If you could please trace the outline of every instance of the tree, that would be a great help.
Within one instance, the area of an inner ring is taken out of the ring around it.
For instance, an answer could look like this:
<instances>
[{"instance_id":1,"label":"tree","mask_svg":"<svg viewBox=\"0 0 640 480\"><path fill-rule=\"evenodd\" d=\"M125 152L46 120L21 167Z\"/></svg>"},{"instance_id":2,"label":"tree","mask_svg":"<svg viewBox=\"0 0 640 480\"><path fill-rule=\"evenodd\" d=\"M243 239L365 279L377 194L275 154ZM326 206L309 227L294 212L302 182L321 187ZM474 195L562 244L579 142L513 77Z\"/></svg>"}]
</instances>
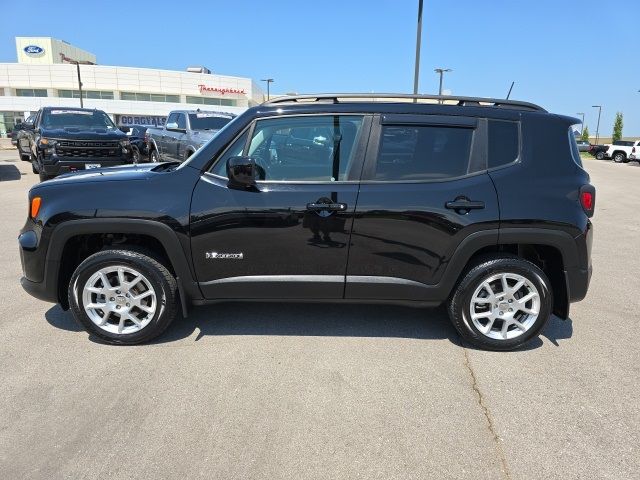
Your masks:
<instances>
[{"instance_id":1,"label":"tree","mask_svg":"<svg viewBox=\"0 0 640 480\"><path fill-rule=\"evenodd\" d=\"M616 115L614 124L613 129L612 141L617 141L621 139L622 138L623 122L623 115L621 112L617 112Z\"/></svg>"},{"instance_id":2,"label":"tree","mask_svg":"<svg viewBox=\"0 0 640 480\"><path fill-rule=\"evenodd\" d=\"M581 136L581 140L585 141L589 141L589 130L587 125L585 125Z\"/></svg>"}]
</instances>

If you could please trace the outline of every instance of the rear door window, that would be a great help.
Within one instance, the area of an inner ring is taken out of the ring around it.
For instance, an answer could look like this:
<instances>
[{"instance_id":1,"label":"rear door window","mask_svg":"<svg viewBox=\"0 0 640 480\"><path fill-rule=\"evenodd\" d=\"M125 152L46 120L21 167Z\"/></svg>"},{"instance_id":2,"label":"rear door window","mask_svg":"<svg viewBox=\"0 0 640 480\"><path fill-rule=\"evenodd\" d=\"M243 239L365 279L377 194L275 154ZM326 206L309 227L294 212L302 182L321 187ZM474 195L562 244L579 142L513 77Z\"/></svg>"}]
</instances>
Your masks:
<instances>
[{"instance_id":1,"label":"rear door window","mask_svg":"<svg viewBox=\"0 0 640 480\"><path fill-rule=\"evenodd\" d=\"M381 140L375 169L374 180L383 181L397 181L436 180L463 176L469 174L469 163L474 129L454 126L422 125L383 125L381 132Z\"/></svg>"}]
</instances>

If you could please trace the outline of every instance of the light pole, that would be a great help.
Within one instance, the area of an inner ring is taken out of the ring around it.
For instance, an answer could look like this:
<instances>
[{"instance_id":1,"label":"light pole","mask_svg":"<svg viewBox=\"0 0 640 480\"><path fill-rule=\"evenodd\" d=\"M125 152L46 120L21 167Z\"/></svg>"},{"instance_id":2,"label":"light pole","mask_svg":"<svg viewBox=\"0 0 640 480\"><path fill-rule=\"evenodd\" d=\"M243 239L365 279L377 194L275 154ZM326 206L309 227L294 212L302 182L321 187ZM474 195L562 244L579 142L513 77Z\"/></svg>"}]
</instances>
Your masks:
<instances>
[{"instance_id":1,"label":"light pole","mask_svg":"<svg viewBox=\"0 0 640 480\"><path fill-rule=\"evenodd\" d=\"M601 113L602 106L600 105L593 105L592 108L598 108L599 110L598 118L597 122L596 137L596 145L598 144L599 138L599 125Z\"/></svg>"},{"instance_id":2,"label":"light pole","mask_svg":"<svg viewBox=\"0 0 640 480\"><path fill-rule=\"evenodd\" d=\"M274 79L272 78L268 78L266 79L261 79L262 82L266 82L267 88L267 101L269 101L270 97L270 83L274 83Z\"/></svg>"},{"instance_id":3,"label":"light pole","mask_svg":"<svg viewBox=\"0 0 640 480\"><path fill-rule=\"evenodd\" d=\"M423 4L423 0L419 0L418 11L417 32L416 41L415 62L414 79L414 83L413 94L418 95L419 71L420 58L421 38L422 22ZM418 100L414 98L414 104Z\"/></svg>"},{"instance_id":4,"label":"light pole","mask_svg":"<svg viewBox=\"0 0 640 480\"><path fill-rule=\"evenodd\" d=\"M575 114L583 116L582 117L582 121L581 132L581 136L584 130L584 125L585 113L581 112L578 112Z\"/></svg>"},{"instance_id":5,"label":"light pole","mask_svg":"<svg viewBox=\"0 0 640 480\"><path fill-rule=\"evenodd\" d=\"M443 85L443 74L446 72L450 72L453 70L448 68L445 69L441 68L437 68L433 70L439 74L439 91L438 95L442 97ZM440 99L440 103L442 103L442 99Z\"/></svg>"}]
</instances>

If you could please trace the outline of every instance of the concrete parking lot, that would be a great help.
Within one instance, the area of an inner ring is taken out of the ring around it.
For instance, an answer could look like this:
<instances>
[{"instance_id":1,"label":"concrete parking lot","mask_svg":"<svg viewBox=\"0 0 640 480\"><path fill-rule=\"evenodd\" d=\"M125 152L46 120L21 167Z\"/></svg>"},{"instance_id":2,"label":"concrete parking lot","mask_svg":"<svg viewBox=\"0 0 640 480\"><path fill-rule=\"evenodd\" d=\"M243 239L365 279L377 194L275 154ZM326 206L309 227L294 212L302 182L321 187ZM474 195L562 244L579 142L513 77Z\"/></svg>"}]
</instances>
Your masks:
<instances>
[{"instance_id":1,"label":"concrete parking lot","mask_svg":"<svg viewBox=\"0 0 640 480\"><path fill-rule=\"evenodd\" d=\"M0 151L0 338L0 479L108 478L331 479L460 478L533 479L552 478L640 479L640 325L640 209L638 203L640 172L637 162L624 165L592 160L584 161L598 190L593 258L594 276L587 300L572 306L570 321L551 319L540 340L517 352L494 353L464 348L442 309L430 310L356 305L230 304L194 309L188 319L179 321L155 344L133 347L114 347L94 343L61 308L30 298L19 286L21 271L16 238L27 212L26 192L38 180L27 163L18 161L16 151Z\"/></svg>"}]
</instances>

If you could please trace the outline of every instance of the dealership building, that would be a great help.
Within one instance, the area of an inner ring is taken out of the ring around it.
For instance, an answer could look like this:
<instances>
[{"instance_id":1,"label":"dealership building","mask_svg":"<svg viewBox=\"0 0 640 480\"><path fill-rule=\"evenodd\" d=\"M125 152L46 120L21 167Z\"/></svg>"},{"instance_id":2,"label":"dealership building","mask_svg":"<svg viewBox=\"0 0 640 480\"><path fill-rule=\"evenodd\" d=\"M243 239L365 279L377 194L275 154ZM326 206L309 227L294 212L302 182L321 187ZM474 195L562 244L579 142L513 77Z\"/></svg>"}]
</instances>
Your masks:
<instances>
[{"instance_id":1,"label":"dealership building","mask_svg":"<svg viewBox=\"0 0 640 480\"><path fill-rule=\"evenodd\" d=\"M6 137L15 125L43 106L80 107L79 70L84 107L100 109L108 113L118 125L142 124L153 125L163 124L169 112L175 109L197 109L238 113L265 100L265 94L257 83L249 78L214 74L204 67L192 67L179 71L98 65L96 56L66 42L48 37L16 37L17 63L0 63L0 137Z\"/></svg>"}]
</instances>

